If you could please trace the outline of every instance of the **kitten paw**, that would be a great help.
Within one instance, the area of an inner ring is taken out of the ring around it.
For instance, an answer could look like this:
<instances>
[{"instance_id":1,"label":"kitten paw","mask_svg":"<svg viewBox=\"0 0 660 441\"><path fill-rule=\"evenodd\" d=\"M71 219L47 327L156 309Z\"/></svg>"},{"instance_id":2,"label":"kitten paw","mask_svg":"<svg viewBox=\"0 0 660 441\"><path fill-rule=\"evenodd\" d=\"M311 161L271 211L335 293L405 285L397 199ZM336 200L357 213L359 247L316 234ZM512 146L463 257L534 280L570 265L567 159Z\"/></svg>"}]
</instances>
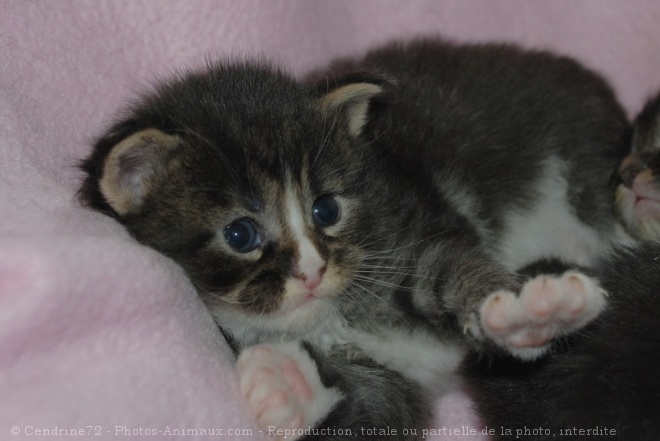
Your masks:
<instances>
[{"instance_id":1,"label":"kitten paw","mask_svg":"<svg viewBox=\"0 0 660 441\"><path fill-rule=\"evenodd\" d=\"M243 351L238 359L237 368L239 379L239 387L259 425L271 435L281 428L282 434L274 439L296 439L295 433L308 427L312 427L327 415L342 397L335 389L325 388L321 382L316 365L307 352L294 343L266 344L250 347Z\"/></svg>"},{"instance_id":2,"label":"kitten paw","mask_svg":"<svg viewBox=\"0 0 660 441\"><path fill-rule=\"evenodd\" d=\"M478 329L488 338L514 355L523 359L533 359L543 354L548 348L551 341L558 336L578 330L596 318L606 306L606 294L595 280L577 271L567 271L561 276L542 275L529 280L522 288L519 294L502 290L490 294L481 305L478 315Z\"/></svg>"}]
</instances>

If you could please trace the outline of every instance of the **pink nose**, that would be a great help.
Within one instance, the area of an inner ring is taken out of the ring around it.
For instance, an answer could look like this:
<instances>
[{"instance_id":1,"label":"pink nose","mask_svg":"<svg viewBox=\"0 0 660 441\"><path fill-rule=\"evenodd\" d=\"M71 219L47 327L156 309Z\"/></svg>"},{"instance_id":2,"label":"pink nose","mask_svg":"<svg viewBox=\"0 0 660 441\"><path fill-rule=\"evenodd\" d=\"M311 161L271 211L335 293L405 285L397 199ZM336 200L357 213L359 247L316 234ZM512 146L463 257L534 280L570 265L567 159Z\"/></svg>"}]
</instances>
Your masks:
<instances>
[{"instance_id":1,"label":"pink nose","mask_svg":"<svg viewBox=\"0 0 660 441\"><path fill-rule=\"evenodd\" d=\"M317 287L321 282L323 274L325 273L326 268L325 266L315 270L308 270L296 272L292 275L296 278L302 281L305 287L311 290Z\"/></svg>"}]
</instances>

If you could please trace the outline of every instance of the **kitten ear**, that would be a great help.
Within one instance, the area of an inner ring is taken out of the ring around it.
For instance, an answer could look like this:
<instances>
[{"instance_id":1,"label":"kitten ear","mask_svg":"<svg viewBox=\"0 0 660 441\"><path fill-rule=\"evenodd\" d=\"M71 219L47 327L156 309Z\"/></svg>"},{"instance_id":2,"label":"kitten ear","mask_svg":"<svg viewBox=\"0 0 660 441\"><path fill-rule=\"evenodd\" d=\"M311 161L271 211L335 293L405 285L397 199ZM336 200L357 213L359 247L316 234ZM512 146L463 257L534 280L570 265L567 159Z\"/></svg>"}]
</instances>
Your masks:
<instances>
[{"instance_id":1,"label":"kitten ear","mask_svg":"<svg viewBox=\"0 0 660 441\"><path fill-rule=\"evenodd\" d=\"M657 154L660 150L660 93L653 98L647 101L639 115L636 118L634 122L633 149L633 153L642 153Z\"/></svg>"},{"instance_id":2,"label":"kitten ear","mask_svg":"<svg viewBox=\"0 0 660 441\"><path fill-rule=\"evenodd\" d=\"M164 133L159 130L151 128L140 131L129 136L112 147L104 161L99 186L101 193L109 205L121 216L135 211L139 209L148 193L160 177L164 174L167 163L167 153L176 147L179 143L179 138Z\"/></svg>"},{"instance_id":3,"label":"kitten ear","mask_svg":"<svg viewBox=\"0 0 660 441\"><path fill-rule=\"evenodd\" d=\"M340 108L345 109L350 134L354 136L359 136L368 119L369 105L371 100L375 97L382 94L384 90L379 83L382 83L382 78L378 81L359 81L347 82L328 92L320 98L320 103L323 108L329 110Z\"/></svg>"}]
</instances>

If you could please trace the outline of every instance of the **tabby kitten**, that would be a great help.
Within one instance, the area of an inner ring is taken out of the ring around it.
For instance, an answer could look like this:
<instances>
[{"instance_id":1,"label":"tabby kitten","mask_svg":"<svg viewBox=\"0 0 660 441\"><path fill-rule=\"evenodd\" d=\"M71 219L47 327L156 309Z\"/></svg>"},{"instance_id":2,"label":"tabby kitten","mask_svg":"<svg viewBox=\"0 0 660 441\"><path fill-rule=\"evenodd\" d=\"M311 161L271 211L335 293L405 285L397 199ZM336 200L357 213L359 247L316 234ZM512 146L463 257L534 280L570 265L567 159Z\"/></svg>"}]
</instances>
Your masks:
<instances>
[{"instance_id":1,"label":"tabby kitten","mask_svg":"<svg viewBox=\"0 0 660 441\"><path fill-rule=\"evenodd\" d=\"M218 322L240 354L237 366L241 389L260 424L278 438L373 439L372 428L390 428L388 439L418 439L429 420L432 394L461 384L455 373L467 350L503 351L521 359L534 359L546 352L555 337L582 328L602 312L607 302L598 280L573 267L554 274L516 274L514 269L553 256L570 262L589 263L620 238L608 182L623 156L628 134L627 119L604 80L567 58L500 45L459 46L437 40L385 46L359 61L340 61L317 82L296 80L279 69L252 61L217 63L161 83L130 106L124 117L101 138L83 165L86 176L79 195L86 204L120 220L139 241L171 257L185 269Z\"/></svg>"},{"instance_id":2,"label":"tabby kitten","mask_svg":"<svg viewBox=\"0 0 660 441\"><path fill-rule=\"evenodd\" d=\"M616 199L618 210L628 230L636 237L644 239L660 240L660 94L649 100L635 121L632 153L624 159L619 170L620 182L616 191Z\"/></svg>"}]
</instances>

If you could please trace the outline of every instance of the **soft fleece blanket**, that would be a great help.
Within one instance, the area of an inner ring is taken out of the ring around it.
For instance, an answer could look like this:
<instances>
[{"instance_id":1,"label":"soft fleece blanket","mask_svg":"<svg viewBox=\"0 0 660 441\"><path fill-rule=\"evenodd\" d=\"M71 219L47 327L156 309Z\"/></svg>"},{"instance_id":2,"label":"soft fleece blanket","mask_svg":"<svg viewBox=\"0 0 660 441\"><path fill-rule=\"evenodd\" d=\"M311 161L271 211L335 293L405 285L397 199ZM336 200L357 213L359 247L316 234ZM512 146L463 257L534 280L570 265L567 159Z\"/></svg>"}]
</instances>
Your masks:
<instances>
[{"instance_id":1,"label":"soft fleece blanket","mask_svg":"<svg viewBox=\"0 0 660 441\"><path fill-rule=\"evenodd\" d=\"M356 54L391 38L433 33L464 41L516 41L528 46L554 49L574 56L608 76L631 115L660 83L660 3L654 0L586 0L581 2L508 0L354 0L116 1L52 1L0 0L0 440L56 433L59 439L114 439L131 434L133 439L268 439L257 430L238 393L230 351L182 272L171 261L135 243L114 220L81 208L73 199L80 175L73 164L88 152L90 140L101 132L124 101L141 85L181 67L198 65L206 57L263 53L299 73L321 65L334 56ZM439 400L433 428L442 433L427 437L436 440L483 440L483 435L465 435L483 428L464 393L455 393ZM215 436L200 435L204 429L216 429Z\"/></svg>"}]
</instances>

